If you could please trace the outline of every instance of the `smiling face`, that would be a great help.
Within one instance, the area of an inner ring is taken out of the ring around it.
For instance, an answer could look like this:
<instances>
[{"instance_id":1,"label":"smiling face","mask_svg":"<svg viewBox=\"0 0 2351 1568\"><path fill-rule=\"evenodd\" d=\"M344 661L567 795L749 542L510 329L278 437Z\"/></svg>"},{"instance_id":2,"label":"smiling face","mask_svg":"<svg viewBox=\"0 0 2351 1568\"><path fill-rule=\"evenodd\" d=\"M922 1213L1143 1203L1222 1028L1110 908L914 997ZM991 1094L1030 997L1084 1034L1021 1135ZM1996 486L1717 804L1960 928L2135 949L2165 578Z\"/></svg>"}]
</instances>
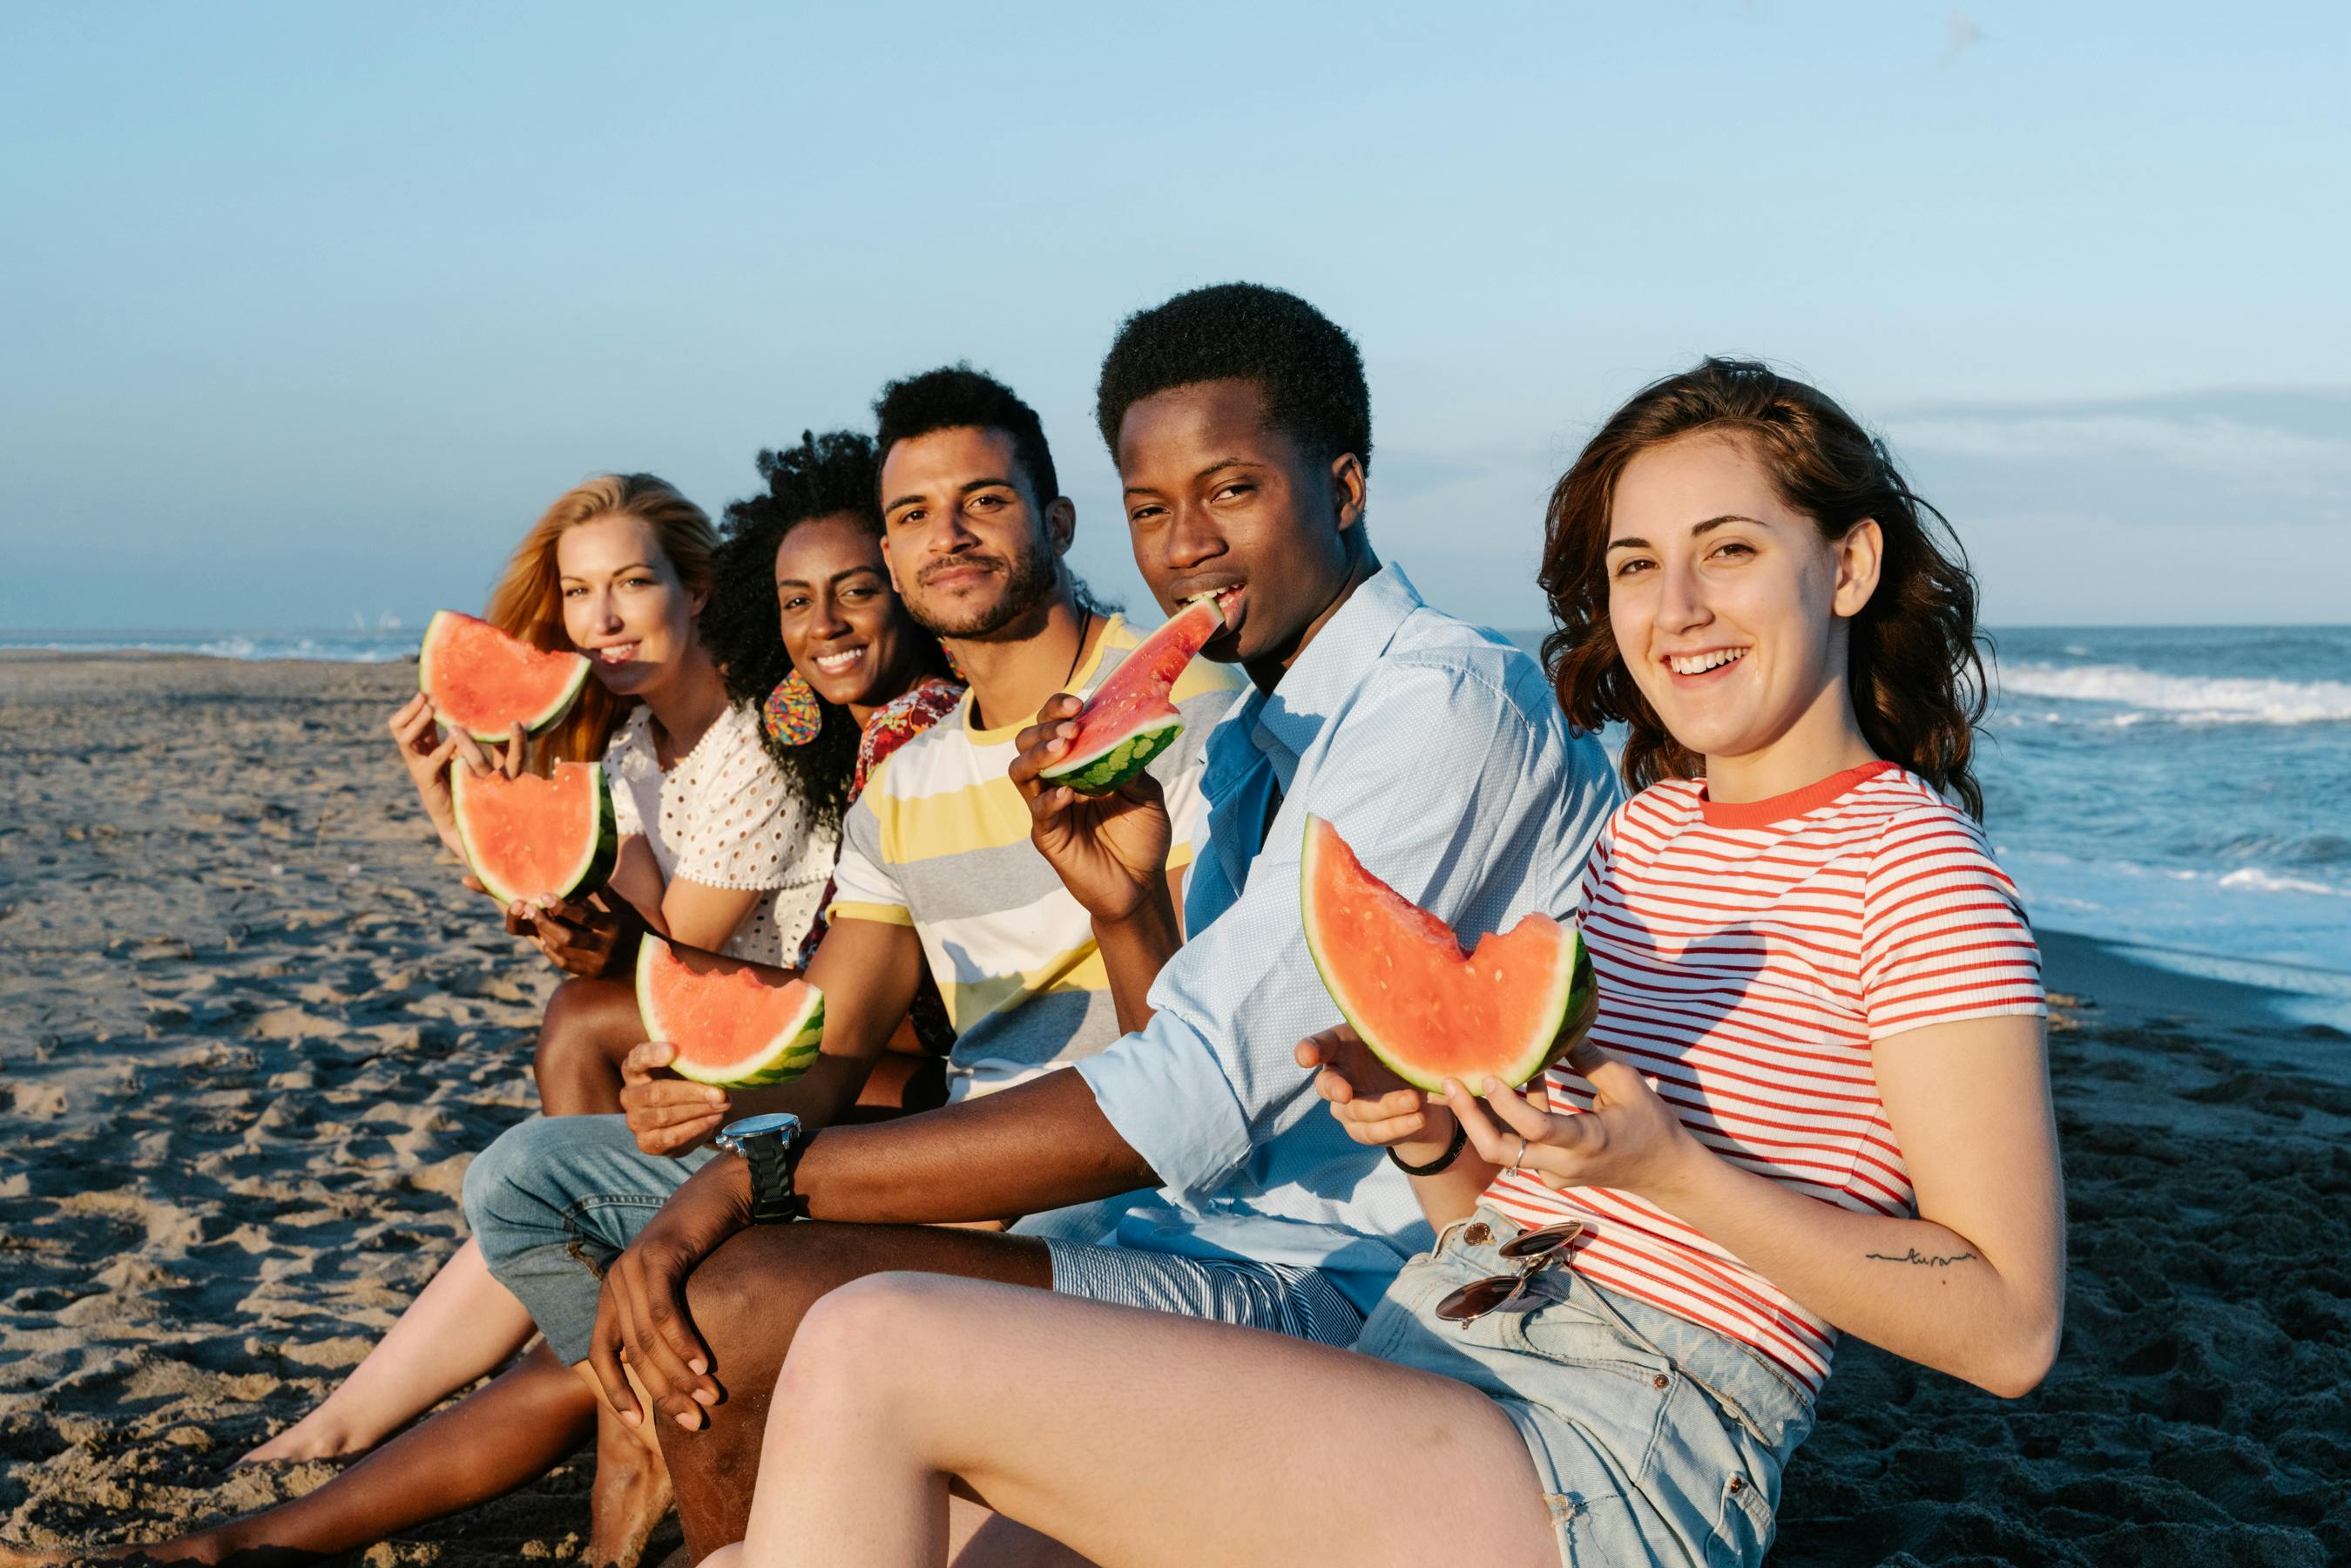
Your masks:
<instances>
[{"instance_id":1,"label":"smiling face","mask_svg":"<svg viewBox=\"0 0 2351 1568\"><path fill-rule=\"evenodd\" d=\"M892 581L915 622L940 637L980 640L1003 632L1026 636L1060 586L1059 559L1073 537L1074 510L1065 499L1039 502L1019 464L1010 436L992 429L957 426L895 442L883 457L881 484L885 522L883 550Z\"/></svg>"},{"instance_id":2,"label":"smiling face","mask_svg":"<svg viewBox=\"0 0 2351 1568\"><path fill-rule=\"evenodd\" d=\"M794 666L826 702L867 711L902 694L913 681L918 630L911 625L889 583L880 540L852 516L845 514L803 520L785 532L775 557L775 578L781 636Z\"/></svg>"},{"instance_id":3,"label":"smiling face","mask_svg":"<svg viewBox=\"0 0 2351 1568\"><path fill-rule=\"evenodd\" d=\"M1214 591L1226 616L1226 629L1204 650L1214 659L1242 664L1260 686L1270 688L1344 593L1358 559L1348 538L1364 519L1364 470L1352 454L1325 465L1312 461L1288 434L1268 424L1264 394L1252 381L1221 380L1173 388L1133 403L1122 419L1116 454L1136 565L1163 608L1172 612L1186 600Z\"/></svg>"},{"instance_id":4,"label":"smiling face","mask_svg":"<svg viewBox=\"0 0 2351 1568\"><path fill-rule=\"evenodd\" d=\"M1815 521L1781 500L1765 467L1743 438L1700 432L1650 447L1628 462L1615 483L1609 514L1608 612L1620 657L1674 740L1705 758L1710 782L1743 773L1791 778L1792 789L1849 764L1834 756L1843 737L1857 734L1846 694L1847 619L1863 609L1876 583L1880 537L1876 524L1865 519L1839 541L1824 541Z\"/></svg>"},{"instance_id":5,"label":"smiling face","mask_svg":"<svg viewBox=\"0 0 2351 1568\"><path fill-rule=\"evenodd\" d=\"M597 677L615 695L638 695L673 673L697 645L695 621L706 597L685 589L651 526L632 515L607 514L567 528L557 539L556 556L566 632L574 646L592 658Z\"/></svg>"}]
</instances>

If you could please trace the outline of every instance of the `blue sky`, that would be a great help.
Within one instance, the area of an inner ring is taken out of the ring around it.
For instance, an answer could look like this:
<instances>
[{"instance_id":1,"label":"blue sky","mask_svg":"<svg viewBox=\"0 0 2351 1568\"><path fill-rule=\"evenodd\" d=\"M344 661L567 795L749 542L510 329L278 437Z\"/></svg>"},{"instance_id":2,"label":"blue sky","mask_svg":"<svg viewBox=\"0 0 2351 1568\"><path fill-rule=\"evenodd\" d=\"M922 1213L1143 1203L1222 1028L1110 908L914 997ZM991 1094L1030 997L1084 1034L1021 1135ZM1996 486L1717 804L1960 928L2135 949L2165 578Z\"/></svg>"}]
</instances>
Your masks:
<instances>
[{"instance_id":1,"label":"blue sky","mask_svg":"<svg viewBox=\"0 0 2351 1568\"><path fill-rule=\"evenodd\" d=\"M861 423L884 378L959 357L998 371L1042 410L1081 517L1080 569L1139 605L1109 465L1089 420L1092 371L1120 317L1186 286L1247 277L1301 291L1358 335L1373 378L1374 537L1442 605L1503 626L1541 620L1532 573L1542 496L1592 424L1636 385L1711 350L1766 355L1813 377L1883 430L1969 542L1994 622L2343 620L2351 574L2351 107L2341 89L2351 9L2307 5L1771 4L1125 7L68 5L0 7L0 193L10 236L0 251L0 627L300 628L477 604L507 547L549 498L591 470L651 468L716 509L751 483L753 451L813 427Z\"/></svg>"}]
</instances>

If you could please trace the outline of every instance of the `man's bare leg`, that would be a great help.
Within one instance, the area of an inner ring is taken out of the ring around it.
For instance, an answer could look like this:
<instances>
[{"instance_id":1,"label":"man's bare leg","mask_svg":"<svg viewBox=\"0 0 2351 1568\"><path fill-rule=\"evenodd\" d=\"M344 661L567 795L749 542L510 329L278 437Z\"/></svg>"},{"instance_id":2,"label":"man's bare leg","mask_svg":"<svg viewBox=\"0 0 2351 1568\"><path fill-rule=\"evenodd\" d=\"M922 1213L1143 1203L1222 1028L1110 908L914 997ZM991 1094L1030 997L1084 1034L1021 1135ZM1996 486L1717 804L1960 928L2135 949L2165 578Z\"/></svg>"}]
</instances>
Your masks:
<instances>
[{"instance_id":1,"label":"man's bare leg","mask_svg":"<svg viewBox=\"0 0 2351 1568\"><path fill-rule=\"evenodd\" d=\"M1041 1240L994 1232L933 1227L816 1223L757 1228L729 1240L694 1271L686 1294L687 1310L712 1358L712 1374L726 1396L707 1413L705 1429L690 1431L664 1417L658 1423L688 1547L696 1560L741 1537L747 1519L774 1383L802 1315L836 1287L872 1273L909 1270L1047 1290L1051 1286L1050 1255Z\"/></svg>"}]
</instances>

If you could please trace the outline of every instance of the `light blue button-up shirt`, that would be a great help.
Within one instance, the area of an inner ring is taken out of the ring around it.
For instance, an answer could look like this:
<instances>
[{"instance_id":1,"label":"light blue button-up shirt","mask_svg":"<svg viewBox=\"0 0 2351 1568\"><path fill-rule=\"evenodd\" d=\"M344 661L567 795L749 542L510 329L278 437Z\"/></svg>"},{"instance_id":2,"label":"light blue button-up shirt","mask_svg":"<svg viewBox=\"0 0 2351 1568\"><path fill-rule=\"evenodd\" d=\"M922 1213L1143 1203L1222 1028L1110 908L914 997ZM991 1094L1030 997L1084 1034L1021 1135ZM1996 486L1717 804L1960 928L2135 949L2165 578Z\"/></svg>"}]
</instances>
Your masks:
<instances>
[{"instance_id":1,"label":"light blue button-up shirt","mask_svg":"<svg viewBox=\"0 0 2351 1568\"><path fill-rule=\"evenodd\" d=\"M1270 693L1249 690L1209 736L1203 788L1209 809L1186 883L1186 941L1154 983L1152 1021L1077 1065L1112 1124L1162 1179L1162 1190L1131 1207L1118 1231L1119 1244L1153 1250L1322 1267L1357 1306L1368 1310L1404 1260L1433 1241L1405 1177L1378 1152L1353 1144L1322 1107L1292 1054L1299 1040L1341 1021L1306 948L1300 909L1301 865L1307 813L1330 821L1373 874L1472 939L1531 912L1572 912L1586 852L1621 792L1600 745L1570 730L1537 664L1502 639L1426 607L1402 571L1391 564L1358 588Z\"/></svg>"}]
</instances>

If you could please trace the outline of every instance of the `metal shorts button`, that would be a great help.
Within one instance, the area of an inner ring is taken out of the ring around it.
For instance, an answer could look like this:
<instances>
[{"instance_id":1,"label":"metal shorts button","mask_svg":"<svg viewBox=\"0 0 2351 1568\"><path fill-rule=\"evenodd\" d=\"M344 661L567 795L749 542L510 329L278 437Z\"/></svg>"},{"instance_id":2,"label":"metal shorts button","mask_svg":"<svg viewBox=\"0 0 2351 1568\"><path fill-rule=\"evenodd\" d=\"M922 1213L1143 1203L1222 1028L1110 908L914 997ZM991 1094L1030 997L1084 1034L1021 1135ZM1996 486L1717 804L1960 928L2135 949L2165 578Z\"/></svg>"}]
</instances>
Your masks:
<instances>
[{"instance_id":1,"label":"metal shorts button","mask_svg":"<svg viewBox=\"0 0 2351 1568\"><path fill-rule=\"evenodd\" d=\"M1484 1246L1492 1240L1492 1233L1490 1228L1481 1220L1469 1225L1463 1233L1464 1240L1470 1245Z\"/></svg>"}]
</instances>

